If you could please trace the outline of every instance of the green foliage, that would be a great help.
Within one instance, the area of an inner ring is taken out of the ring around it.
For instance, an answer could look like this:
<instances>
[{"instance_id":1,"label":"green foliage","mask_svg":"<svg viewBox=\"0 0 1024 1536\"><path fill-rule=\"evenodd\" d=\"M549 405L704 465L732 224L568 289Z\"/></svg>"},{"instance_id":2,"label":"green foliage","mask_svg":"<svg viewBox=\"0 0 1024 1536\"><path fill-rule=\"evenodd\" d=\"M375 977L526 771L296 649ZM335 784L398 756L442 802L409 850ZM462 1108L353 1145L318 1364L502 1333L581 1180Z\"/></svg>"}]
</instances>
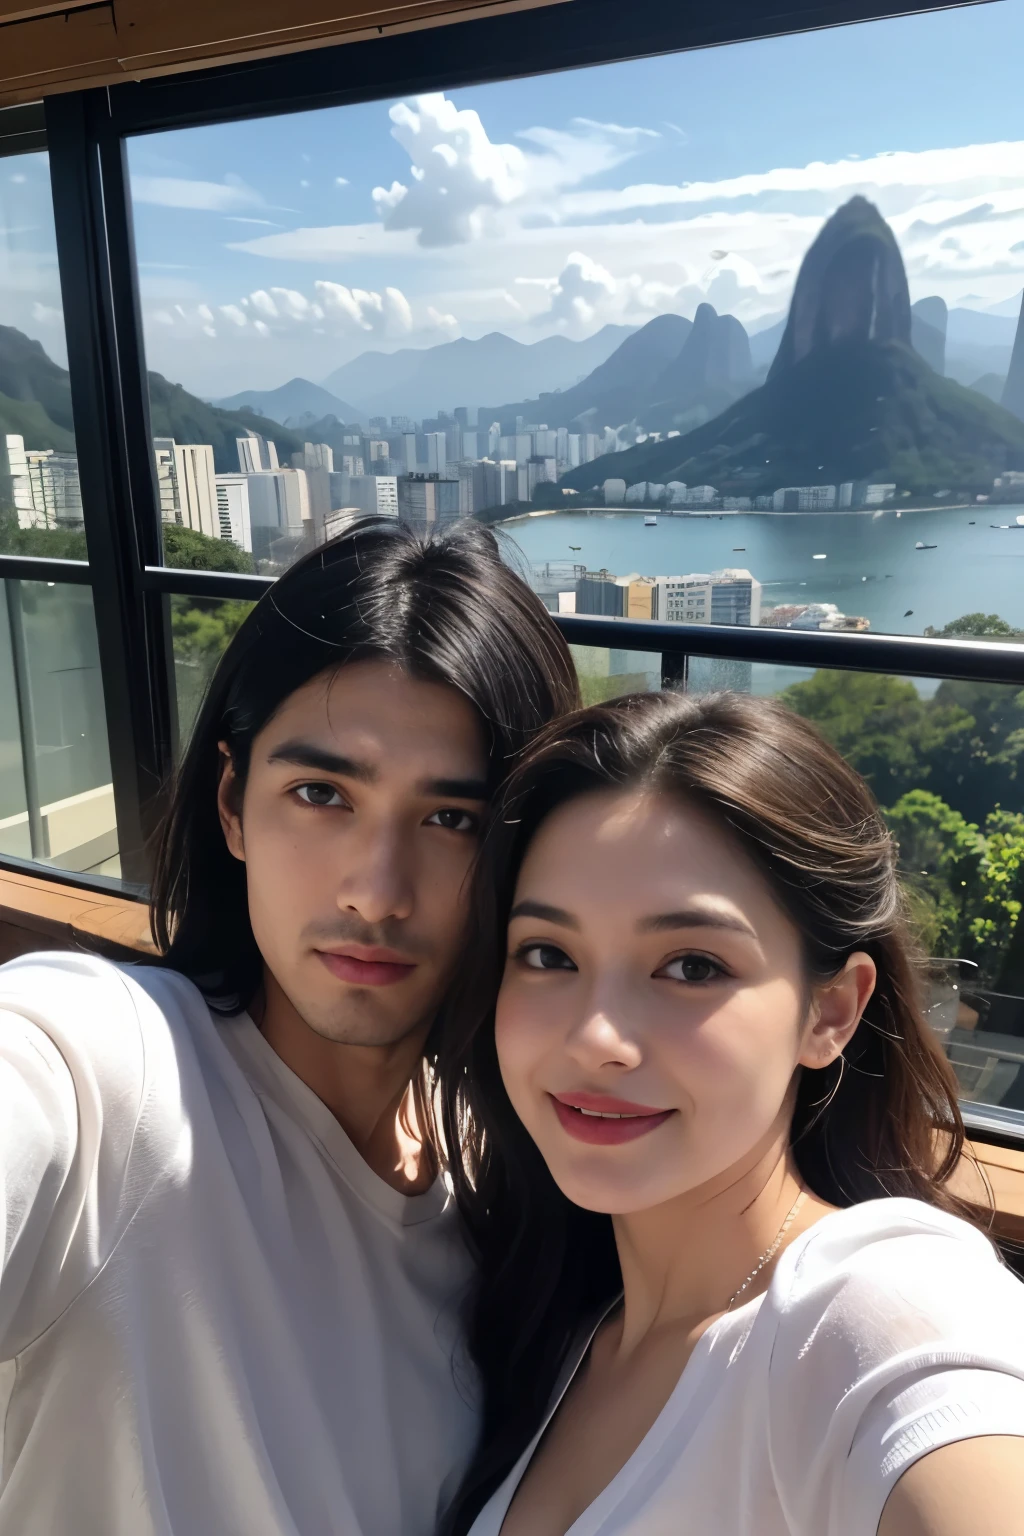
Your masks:
<instances>
[{"instance_id":1,"label":"green foliage","mask_svg":"<svg viewBox=\"0 0 1024 1536\"><path fill-rule=\"evenodd\" d=\"M170 599L172 636L180 740L187 740L200 705L222 654L254 605L245 601L214 601L174 596Z\"/></svg>"},{"instance_id":2,"label":"green foliage","mask_svg":"<svg viewBox=\"0 0 1024 1536\"><path fill-rule=\"evenodd\" d=\"M0 549L3 553L36 557L78 560L87 560L86 537L83 529L19 528L15 514L0 512Z\"/></svg>"},{"instance_id":3,"label":"green foliage","mask_svg":"<svg viewBox=\"0 0 1024 1536\"><path fill-rule=\"evenodd\" d=\"M930 778L934 762L947 758L951 752L962 751L974 723L970 714L957 705L922 700L912 684L902 679L878 675L819 671L806 681L791 686L782 695L783 702L817 726L822 733L869 782L882 803L895 799Z\"/></svg>"},{"instance_id":4,"label":"green foliage","mask_svg":"<svg viewBox=\"0 0 1024 1536\"><path fill-rule=\"evenodd\" d=\"M162 525L164 563L170 567L250 574L254 572L253 557L232 542L208 536L177 524L166 523Z\"/></svg>"},{"instance_id":5,"label":"green foliage","mask_svg":"<svg viewBox=\"0 0 1024 1536\"><path fill-rule=\"evenodd\" d=\"M913 789L884 814L899 846L899 863L923 942L932 954L970 959L979 965L982 978L991 985L995 980L1020 916L1024 858L1024 815L997 807L989 812L980 829L931 792Z\"/></svg>"},{"instance_id":6,"label":"green foliage","mask_svg":"<svg viewBox=\"0 0 1024 1536\"><path fill-rule=\"evenodd\" d=\"M987 637L1014 638L1021 636L1024 632L1015 629L998 615L975 612L963 616L948 623L938 630L929 625L924 632L926 636L944 638L972 637L977 638Z\"/></svg>"},{"instance_id":7,"label":"green foliage","mask_svg":"<svg viewBox=\"0 0 1024 1536\"><path fill-rule=\"evenodd\" d=\"M248 409L229 411L210 405L187 392L182 386L171 383L158 374L149 373L151 426L154 437L172 437L179 443L205 443L212 444L216 469L220 472L238 471L236 439L250 429L276 442L281 462L287 465L291 453L301 451L304 439L302 435L274 423Z\"/></svg>"}]
</instances>

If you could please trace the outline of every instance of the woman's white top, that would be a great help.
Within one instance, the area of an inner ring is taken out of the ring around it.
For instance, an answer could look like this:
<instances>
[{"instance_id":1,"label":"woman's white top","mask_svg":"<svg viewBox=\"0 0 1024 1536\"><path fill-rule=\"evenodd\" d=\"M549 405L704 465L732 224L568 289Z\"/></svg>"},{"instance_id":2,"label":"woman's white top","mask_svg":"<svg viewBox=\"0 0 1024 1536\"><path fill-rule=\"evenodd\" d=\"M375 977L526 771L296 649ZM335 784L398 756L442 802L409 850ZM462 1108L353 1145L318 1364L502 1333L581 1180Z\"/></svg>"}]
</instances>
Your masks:
<instances>
[{"instance_id":1,"label":"woman's white top","mask_svg":"<svg viewBox=\"0 0 1024 1536\"><path fill-rule=\"evenodd\" d=\"M796 1239L783 1253L767 1292L714 1322L702 1335L661 1413L632 1456L570 1529L571 1536L875 1536L887 1495L913 1461L941 1445L983 1435L1024 1435L1024 1285L1002 1263L987 1239L970 1225L914 1199L879 1199L830 1214ZM588 1339L569 1363L544 1425L472 1526L471 1536L496 1536L537 1443L589 1346Z\"/></svg>"}]
</instances>

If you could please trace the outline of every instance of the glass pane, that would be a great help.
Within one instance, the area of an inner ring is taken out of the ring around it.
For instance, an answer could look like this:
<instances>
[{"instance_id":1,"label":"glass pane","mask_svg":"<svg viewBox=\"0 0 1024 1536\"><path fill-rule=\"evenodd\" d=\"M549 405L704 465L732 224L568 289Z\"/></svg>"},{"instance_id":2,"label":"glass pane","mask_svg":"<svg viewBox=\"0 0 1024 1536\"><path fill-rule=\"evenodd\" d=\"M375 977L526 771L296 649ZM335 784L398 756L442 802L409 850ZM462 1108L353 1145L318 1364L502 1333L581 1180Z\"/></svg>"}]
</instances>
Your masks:
<instances>
[{"instance_id":1,"label":"glass pane","mask_svg":"<svg viewBox=\"0 0 1024 1536\"><path fill-rule=\"evenodd\" d=\"M33 859L72 871L119 875L118 842L92 597L89 588L9 579L0 581L0 853Z\"/></svg>"},{"instance_id":2,"label":"glass pane","mask_svg":"<svg viewBox=\"0 0 1024 1536\"><path fill-rule=\"evenodd\" d=\"M873 674L785 670L756 663L717 663L707 658L690 658L686 686L698 692L721 686L716 667L745 667L745 679L735 672L726 686L778 697L819 729L870 783L898 843L901 869L921 945L928 957L929 1016L954 1066L964 1099L1024 1113L1024 924L1018 919L1024 903L1024 690L1011 685L945 681L940 683Z\"/></svg>"},{"instance_id":3,"label":"glass pane","mask_svg":"<svg viewBox=\"0 0 1024 1536\"><path fill-rule=\"evenodd\" d=\"M0 552L78 559L87 558L68 375L65 337L47 154L33 153L0 158Z\"/></svg>"},{"instance_id":4,"label":"glass pane","mask_svg":"<svg viewBox=\"0 0 1024 1536\"><path fill-rule=\"evenodd\" d=\"M582 612L624 611L629 603L686 619L898 632L1024 630L1024 340L1017 330L1024 287L1024 158L1015 117L1024 5L1009 3L895 19L427 95L144 136L129 146L163 519L204 539L231 539L269 572L329 533L331 513L346 505L383 507L424 523L467 514L506 520L531 563L573 562L587 569L566 587Z\"/></svg>"},{"instance_id":5,"label":"glass pane","mask_svg":"<svg viewBox=\"0 0 1024 1536\"><path fill-rule=\"evenodd\" d=\"M170 598L171 621L178 720L179 750L186 744L210 680L222 653L254 604L243 601L224 601L175 595Z\"/></svg>"}]
</instances>

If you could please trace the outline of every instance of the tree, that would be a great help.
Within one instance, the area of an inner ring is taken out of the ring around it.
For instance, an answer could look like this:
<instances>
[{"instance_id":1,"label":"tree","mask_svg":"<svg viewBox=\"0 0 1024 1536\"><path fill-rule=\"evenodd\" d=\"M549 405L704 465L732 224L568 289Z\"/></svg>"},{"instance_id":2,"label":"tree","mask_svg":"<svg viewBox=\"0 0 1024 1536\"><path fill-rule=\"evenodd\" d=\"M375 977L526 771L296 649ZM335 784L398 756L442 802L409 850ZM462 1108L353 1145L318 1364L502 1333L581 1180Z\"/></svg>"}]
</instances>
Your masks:
<instances>
[{"instance_id":1,"label":"tree","mask_svg":"<svg viewBox=\"0 0 1024 1536\"><path fill-rule=\"evenodd\" d=\"M962 748L974 723L972 717L957 705L922 700L913 684L903 679L873 674L817 672L806 681L790 686L781 696L784 703L813 724L868 781L881 802L893 802L910 789L922 787L931 774L933 763Z\"/></svg>"},{"instance_id":2,"label":"tree","mask_svg":"<svg viewBox=\"0 0 1024 1536\"><path fill-rule=\"evenodd\" d=\"M932 638L985 637L1016 638L1024 636L1024 632L1014 628L998 615L976 612L968 614L949 622L940 629L929 626L924 631L925 635Z\"/></svg>"},{"instance_id":3,"label":"tree","mask_svg":"<svg viewBox=\"0 0 1024 1536\"><path fill-rule=\"evenodd\" d=\"M164 563L170 567L250 574L254 571L252 556L230 541L210 537L192 529L173 523L164 523L162 527Z\"/></svg>"},{"instance_id":4,"label":"tree","mask_svg":"<svg viewBox=\"0 0 1024 1536\"><path fill-rule=\"evenodd\" d=\"M0 551L10 554L47 558L87 560L86 536L82 528L51 528L39 527L23 528L18 525L16 514L0 515Z\"/></svg>"}]
</instances>

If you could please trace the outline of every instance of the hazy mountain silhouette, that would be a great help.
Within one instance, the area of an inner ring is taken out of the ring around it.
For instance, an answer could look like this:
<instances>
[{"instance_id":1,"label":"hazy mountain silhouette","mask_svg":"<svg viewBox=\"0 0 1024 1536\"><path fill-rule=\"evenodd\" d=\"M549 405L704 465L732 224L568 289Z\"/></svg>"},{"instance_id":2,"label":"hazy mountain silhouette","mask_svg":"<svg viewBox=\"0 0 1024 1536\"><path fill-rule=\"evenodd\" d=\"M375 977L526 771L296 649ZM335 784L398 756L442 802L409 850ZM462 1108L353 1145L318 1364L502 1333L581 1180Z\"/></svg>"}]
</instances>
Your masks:
<instances>
[{"instance_id":1,"label":"hazy mountain silhouette","mask_svg":"<svg viewBox=\"0 0 1024 1536\"><path fill-rule=\"evenodd\" d=\"M559 392L542 392L538 398L492 407L481 407L480 418L485 425L496 419L510 432L514 431L516 417L520 415L531 421L544 422L550 427L572 427L576 430L601 431L607 424L616 427L635 419L641 403L649 398L653 381L660 377L667 364L680 354L693 328L692 322L675 314L659 315L628 336L611 355L580 382Z\"/></svg>"},{"instance_id":2,"label":"hazy mountain silhouette","mask_svg":"<svg viewBox=\"0 0 1024 1536\"><path fill-rule=\"evenodd\" d=\"M248 408L283 425L301 426L299 418L307 417L312 421L333 415L343 422L358 424L362 414L358 409L315 383L297 376L287 383L273 390L248 390L214 402L218 407L231 411Z\"/></svg>"},{"instance_id":3,"label":"hazy mountain silhouette","mask_svg":"<svg viewBox=\"0 0 1024 1536\"><path fill-rule=\"evenodd\" d=\"M753 385L753 371L749 338L741 323L731 315L719 315L710 304L703 303L698 306L692 327L679 353L650 387L641 413L644 425L651 430L670 430L698 424L691 419L696 410L706 417L716 414Z\"/></svg>"},{"instance_id":4,"label":"hazy mountain silhouette","mask_svg":"<svg viewBox=\"0 0 1024 1536\"><path fill-rule=\"evenodd\" d=\"M1021 309L1008 373L1002 396L1002 405L1020 419L1024 421L1024 295L1022 295Z\"/></svg>"},{"instance_id":5,"label":"hazy mountain silhouette","mask_svg":"<svg viewBox=\"0 0 1024 1536\"><path fill-rule=\"evenodd\" d=\"M424 349L404 348L392 353L367 352L340 367L322 381L325 389L341 397L358 401L365 418L375 415L407 415L417 420L462 405L471 407L486 399L524 399L546 391L568 388L607 359L635 327L607 325L593 336L579 342L558 334L527 345L496 331L475 340L463 338Z\"/></svg>"},{"instance_id":6,"label":"hazy mountain silhouette","mask_svg":"<svg viewBox=\"0 0 1024 1536\"><path fill-rule=\"evenodd\" d=\"M786 485L830 484L848 480L897 481L901 488L926 492L948 488L987 490L994 475L1008 468L1024 468L1024 423L981 395L937 374L911 347L911 316L903 261L890 230L872 204L857 196L828 221L803 260L782 341L764 386L749 393L712 420L681 437L641 445L572 471L562 483L580 490L601 484L608 475L637 481L709 483L730 494L758 495Z\"/></svg>"},{"instance_id":7,"label":"hazy mountain silhouette","mask_svg":"<svg viewBox=\"0 0 1024 1536\"><path fill-rule=\"evenodd\" d=\"M911 307L911 339L913 347L937 373L945 375L945 356L948 315L946 303L941 297L931 296L918 301Z\"/></svg>"}]
</instances>

